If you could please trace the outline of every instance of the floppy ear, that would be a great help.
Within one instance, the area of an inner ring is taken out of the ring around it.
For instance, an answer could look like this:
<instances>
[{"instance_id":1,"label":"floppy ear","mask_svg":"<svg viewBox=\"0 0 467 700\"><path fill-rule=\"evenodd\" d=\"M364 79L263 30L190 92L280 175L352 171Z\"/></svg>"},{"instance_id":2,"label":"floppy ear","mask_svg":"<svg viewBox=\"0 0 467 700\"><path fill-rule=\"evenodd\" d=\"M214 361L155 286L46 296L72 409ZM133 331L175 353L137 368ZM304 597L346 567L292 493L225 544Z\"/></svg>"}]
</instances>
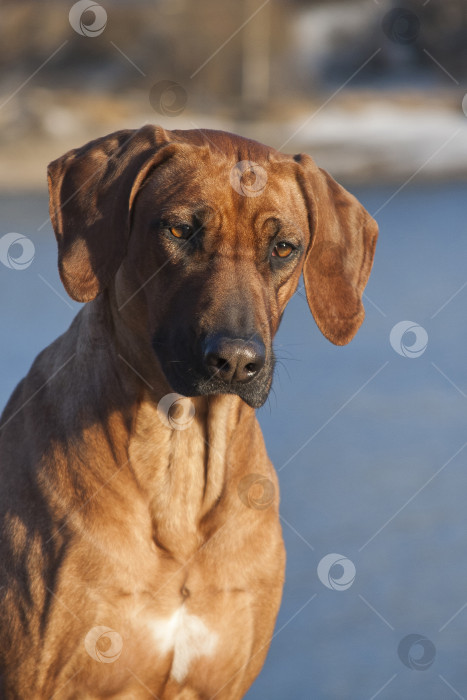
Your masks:
<instances>
[{"instance_id":1,"label":"floppy ear","mask_svg":"<svg viewBox=\"0 0 467 700\"><path fill-rule=\"evenodd\" d=\"M300 155L294 158L300 165L299 181L308 206L311 238L303 269L306 294L310 309L320 330L333 344L344 345L351 340L362 323L365 314L362 302L362 295L371 270L378 232L378 225L356 198L339 185L328 173L317 167L310 156Z\"/></svg>"},{"instance_id":2,"label":"floppy ear","mask_svg":"<svg viewBox=\"0 0 467 700\"><path fill-rule=\"evenodd\" d=\"M58 244L58 263L61 280L68 293L73 299L83 302L93 299L105 288L116 273L126 253L130 227L131 208L137 191L152 168L173 154L176 147L162 128L147 125L138 130L123 130L93 141L80 148L72 150L48 165L49 203L50 216Z\"/></svg>"}]
</instances>

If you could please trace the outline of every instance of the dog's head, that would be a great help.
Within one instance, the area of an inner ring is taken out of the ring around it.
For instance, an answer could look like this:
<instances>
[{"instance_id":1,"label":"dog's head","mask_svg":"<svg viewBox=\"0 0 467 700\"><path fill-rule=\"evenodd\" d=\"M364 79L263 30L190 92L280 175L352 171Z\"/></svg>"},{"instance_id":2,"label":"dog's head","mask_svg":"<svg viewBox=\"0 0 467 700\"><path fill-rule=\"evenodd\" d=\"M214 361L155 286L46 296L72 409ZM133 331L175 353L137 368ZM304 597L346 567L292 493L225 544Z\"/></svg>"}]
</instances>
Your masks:
<instances>
[{"instance_id":1,"label":"dog's head","mask_svg":"<svg viewBox=\"0 0 467 700\"><path fill-rule=\"evenodd\" d=\"M187 396L234 392L254 408L263 405L271 385L274 362L272 341L285 307L303 273L308 304L320 329L329 340L339 345L349 343L365 317L361 297L371 269L378 227L359 202L306 155L288 156L256 142L222 132L206 130L170 131L147 125L139 130L117 132L64 155L49 165L50 213L58 243L60 276L71 298L87 302L113 284L119 310L136 327L152 348L172 389Z\"/></svg>"}]
</instances>

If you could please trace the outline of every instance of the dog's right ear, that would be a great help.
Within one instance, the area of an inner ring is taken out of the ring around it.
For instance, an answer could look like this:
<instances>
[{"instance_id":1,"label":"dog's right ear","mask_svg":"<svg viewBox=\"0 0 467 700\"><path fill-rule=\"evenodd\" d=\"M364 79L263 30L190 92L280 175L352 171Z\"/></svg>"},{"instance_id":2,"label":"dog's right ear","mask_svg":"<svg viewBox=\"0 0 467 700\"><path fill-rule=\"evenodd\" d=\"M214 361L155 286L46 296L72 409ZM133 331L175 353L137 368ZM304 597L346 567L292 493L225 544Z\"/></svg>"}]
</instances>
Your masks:
<instances>
[{"instance_id":1,"label":"dog's right ear","mask_svg":"<svg viewBox=\"0 0 467 700\"><path fill-rule=\"evenodd\" d=\"M50 216L58 244L58 261L60 277L69 295L76 300L82 302L91 300L104 290L116 273L125 255L129 234L131 210L137 191L153 168L173 155L178 146L162 128L148 125L136 130L123 130L92 141L81 148L72 150L48 165L49 203Z\"/></svg>"},{"instance_id":2,"label":"dog's right ear","mask_svg":"<svg viewBox=\"0 0 467 700\"><path fill-rule=\"evenodd\" d=\"M364 319L362 296L372 267L379 226L357 199L341 186L325 171L317 167L310 156L301 154L293 157L300 165L299 181L308 207L311 242L308 249L303 268L303 274L308 304L319 328L330 341L338 345L344 345L352 339Z\"/></svg>"}]
</instances>

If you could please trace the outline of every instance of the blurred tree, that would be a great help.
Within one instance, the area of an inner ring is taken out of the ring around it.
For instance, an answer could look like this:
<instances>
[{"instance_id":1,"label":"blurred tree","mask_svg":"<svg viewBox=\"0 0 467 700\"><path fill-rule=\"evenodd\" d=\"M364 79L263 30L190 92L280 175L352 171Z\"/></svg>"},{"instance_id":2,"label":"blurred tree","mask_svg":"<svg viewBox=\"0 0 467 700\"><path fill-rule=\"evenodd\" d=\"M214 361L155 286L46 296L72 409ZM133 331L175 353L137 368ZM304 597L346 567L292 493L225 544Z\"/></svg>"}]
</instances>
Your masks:
<instances>
[{"instance_id":1,"label":"blurred tree","mask_svg":"<svg viewBox=\"0 0 467 700\"><path fill-rule=\"evenodd\" d=\"M56 0L4 0L1 12L0 39L0 92L6 94L28 77L67 39L66 45L41 70L34 79L35 86L112 94L137 89L149 92L151 85L160 80L175 80L188 92L190 106L232 111L249 116L268 106L269 100L284 101L293 96L306 99L319 85L344 80L378 48L383 49L373 62L357 76L356 82L385 77L394 83L419 79L422 73L435 79L445 79L440 69L428 55L427 51L461 82L467 75L467 1L461 0L391 0L377 4L372 0L274 0L265 4L262 0L145 0L102 2L108 13L107 26L101 35L91 38L77 34L69 24L68 13L72 4ZM383 31L383 21L389 10L401 7L419 20L419 30L411 42L396 42Z\"/></svg>"}]
</instances>

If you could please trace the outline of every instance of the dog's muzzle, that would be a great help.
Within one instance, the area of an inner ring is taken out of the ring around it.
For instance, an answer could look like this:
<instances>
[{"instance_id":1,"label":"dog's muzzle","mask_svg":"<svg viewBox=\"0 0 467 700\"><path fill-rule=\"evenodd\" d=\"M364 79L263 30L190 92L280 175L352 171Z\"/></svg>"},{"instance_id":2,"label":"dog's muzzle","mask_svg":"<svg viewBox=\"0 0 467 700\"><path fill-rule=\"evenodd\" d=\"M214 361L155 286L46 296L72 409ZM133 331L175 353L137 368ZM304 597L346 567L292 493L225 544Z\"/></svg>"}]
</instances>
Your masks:
<instances>
[{"instance_id":1,"label":"dog's muzzle","mask_svg":"<svg viewBox=\"0 0 467 700\"><path fill-rule=\"evenodd\" d=\"M162 343L154 338L153 347L168 381L174 391L188 397L219 394L236 394L252 407L260 408L266 400L271 386L274 363L273 351L268 352L262 339L256 334L246 337L239 337L224 333L213 333L200 338L192 345L179 336L171 342Z\"/></svg>"}]
</instances>

